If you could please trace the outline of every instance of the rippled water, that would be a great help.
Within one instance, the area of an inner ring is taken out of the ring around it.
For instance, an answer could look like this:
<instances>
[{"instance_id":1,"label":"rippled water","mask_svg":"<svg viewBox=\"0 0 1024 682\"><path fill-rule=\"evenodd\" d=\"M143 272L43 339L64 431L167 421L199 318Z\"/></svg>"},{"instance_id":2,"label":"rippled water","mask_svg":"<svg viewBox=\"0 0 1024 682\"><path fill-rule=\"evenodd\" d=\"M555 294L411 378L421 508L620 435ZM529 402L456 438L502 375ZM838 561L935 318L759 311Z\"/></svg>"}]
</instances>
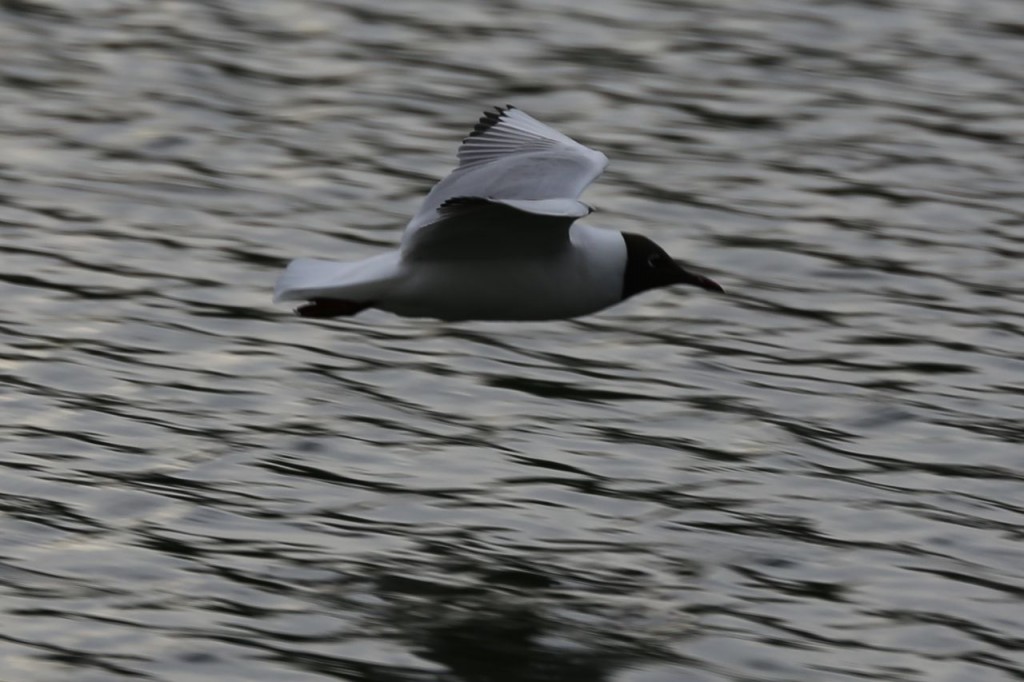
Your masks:
<instances>
[{"instance_id":1,"label":"rippled water","mask_svg":"<svg viewBox=\"0 0 1024 682\"><path fill-rule=\"evenodd\" d=\"M1024 679L1023 339L1024 23L1017 0L841 2L416 2L19 0L0 5L0 186L3 474L0 478L0 679L15 681L159 680L453 682L574 681L651 682L886 680L987 682ZM599 225L644 232L725 284L728 297L661 290L581 321L528 324L446 324L371 313L332 323L302 321L268 302L278 268L297 255L360 258L392 246L426 189L453 166L455 146L486 105L513 103L611 156L609 172L586 194Z\"/></svg>"}]
</instances>

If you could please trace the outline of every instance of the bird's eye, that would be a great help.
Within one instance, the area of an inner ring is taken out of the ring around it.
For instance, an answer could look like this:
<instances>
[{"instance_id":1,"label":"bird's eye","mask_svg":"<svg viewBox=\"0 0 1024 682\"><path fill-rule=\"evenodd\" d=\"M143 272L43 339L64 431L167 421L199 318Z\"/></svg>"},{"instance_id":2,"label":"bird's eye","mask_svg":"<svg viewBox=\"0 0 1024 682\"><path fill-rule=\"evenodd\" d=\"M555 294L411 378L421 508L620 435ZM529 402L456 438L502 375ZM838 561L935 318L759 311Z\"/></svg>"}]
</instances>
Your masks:
<instances>
[{"instance_id":1,"label":"bird's eye","mask_svg":"<svg viewBox=\"0 0 1024 682\"><path fill-rule=\"evenodd\" d=\"M661 266L665 263L665 258L663 254L654 254L649 257L647 262L650 267L656 268Z\"/></svg>"}]
</instances>

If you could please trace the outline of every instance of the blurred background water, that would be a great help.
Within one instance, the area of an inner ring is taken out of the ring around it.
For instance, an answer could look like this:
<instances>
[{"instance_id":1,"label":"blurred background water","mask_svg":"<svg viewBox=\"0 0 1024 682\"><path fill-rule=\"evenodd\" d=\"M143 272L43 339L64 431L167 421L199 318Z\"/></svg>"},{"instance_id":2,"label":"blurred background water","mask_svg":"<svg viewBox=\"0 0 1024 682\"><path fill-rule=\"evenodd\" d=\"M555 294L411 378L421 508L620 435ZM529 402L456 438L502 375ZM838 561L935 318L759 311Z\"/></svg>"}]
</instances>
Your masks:
<instances>
[{"instance_id":1,"label":"blurred background water","mask_svg":"<svg viewBox=\"0 0 1024 682\"><path fill-rule=\"evenodd\" d=\"M1018 0L541 1L367 0L10 0L0 3L0 365L1 369L0 678L6 682L148 680L448 682L576 681L659 682L874 680L992 682L1024 679L1024 459L1021 259L1024 254L1024 17ZM373 313L331 323L301 321L268 300L278 269L295 256L361 258L393 246L427 188L453 166L455 147L486 106L512 103L612 157L610 169L587 193L595 224L645 233L723 283L729 296L663 289L583 320L532 324L438 323Z\"/></svg>"}]
</instances>

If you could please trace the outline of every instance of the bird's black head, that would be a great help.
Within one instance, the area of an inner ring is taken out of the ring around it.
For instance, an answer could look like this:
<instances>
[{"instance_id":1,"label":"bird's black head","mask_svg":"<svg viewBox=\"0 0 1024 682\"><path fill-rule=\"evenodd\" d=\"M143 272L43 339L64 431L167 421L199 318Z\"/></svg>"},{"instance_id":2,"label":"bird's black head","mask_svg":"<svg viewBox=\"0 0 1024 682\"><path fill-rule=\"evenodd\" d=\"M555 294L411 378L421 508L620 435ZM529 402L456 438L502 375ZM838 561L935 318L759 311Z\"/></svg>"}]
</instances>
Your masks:
<instances>
[{"instance_id":1,"label":"bird's black head","mask_svg":"<svg viewBox=\"0 0 1024 682\"><path fill-rule=\"evenodd\" d=\"M722 287L710 278L691 272L684 268L680 262L673 259L660 247L650 239L641 235L630 233L621 233L626 244L627 258L623 284L623 300L646 290L678 284L687 284L699 287L710 291L723 292Z\"/></svg>"}]
</instances>

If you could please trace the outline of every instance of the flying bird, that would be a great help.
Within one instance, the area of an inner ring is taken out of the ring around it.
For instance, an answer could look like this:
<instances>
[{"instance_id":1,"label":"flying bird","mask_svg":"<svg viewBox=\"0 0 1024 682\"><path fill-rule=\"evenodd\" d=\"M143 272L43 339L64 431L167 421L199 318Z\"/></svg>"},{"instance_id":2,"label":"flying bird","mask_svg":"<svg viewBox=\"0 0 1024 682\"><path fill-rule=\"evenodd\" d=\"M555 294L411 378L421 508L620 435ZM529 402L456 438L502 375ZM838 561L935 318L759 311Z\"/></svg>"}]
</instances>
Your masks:
<instances>
[{"instance_id":1,"label":"flying bird","mask_svg":"<svg viewBox=\"0 0 1024 682\"><path fill-rule=\"evenodd\" d=\"M310 319L349 316L372 307L403 316L458 320L546 320L578 317L599 311L647 290L681 283L720 293L723 287L708 277L693 272L644 235L594 227L578 221L592 210L578 199L583 190L603 172L609 160L603 153L586 147L514 107L509 105L485 113L457 150L458 167L434 186L406 228L398 249L358 261L342 262L303 258L292 261L276 283L274 301L306 301L295 312Z\"/></svg>"}]
</instances>

